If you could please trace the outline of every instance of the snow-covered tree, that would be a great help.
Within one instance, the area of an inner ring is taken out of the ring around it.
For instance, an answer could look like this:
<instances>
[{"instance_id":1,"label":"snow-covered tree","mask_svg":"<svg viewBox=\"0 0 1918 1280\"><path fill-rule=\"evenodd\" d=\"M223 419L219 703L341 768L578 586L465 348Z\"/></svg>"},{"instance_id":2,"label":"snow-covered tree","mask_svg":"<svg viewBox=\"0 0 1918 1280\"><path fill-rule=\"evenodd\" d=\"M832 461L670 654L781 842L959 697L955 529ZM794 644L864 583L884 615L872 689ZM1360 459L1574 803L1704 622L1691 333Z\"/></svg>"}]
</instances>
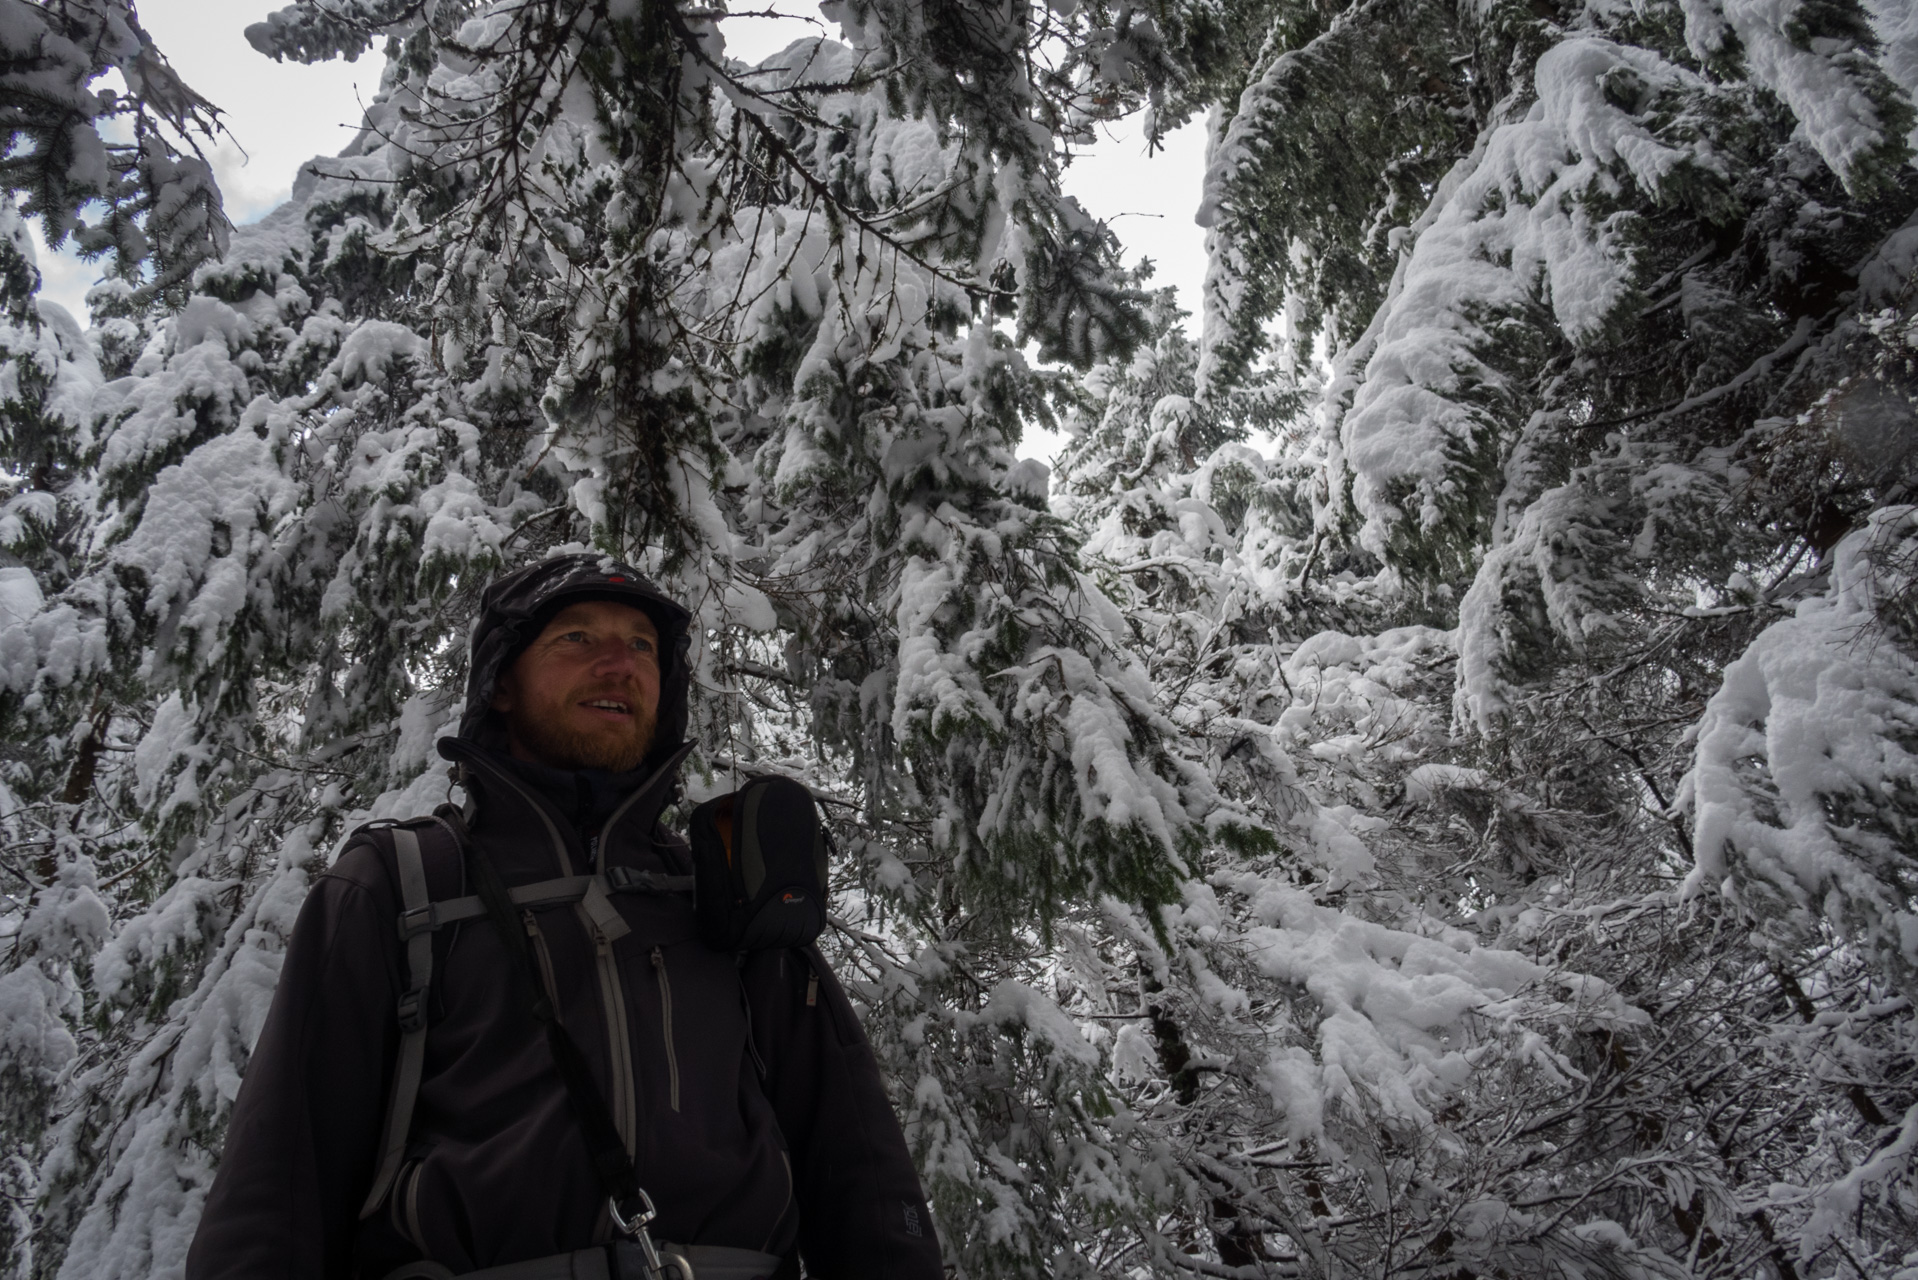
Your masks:
<instances>
[{"instance_id":1,"label":"snow-covered tree","mask_svg":"<svg viewBox=\"0 0 1918 1280\"><path fill-rule=\"evenodd\" d=\"M23 0L0 11L0 46L6 53L0 80L0 183L20 198L20 212L40 221L47 243L58 249L70 241L87 257L107 255L123 277L145 266L144 292L177 298L192 268L224 249L228 231L217 186L197 144L218 129L217 109L182 82L138 22L134 4L123 0ZM9 271L6 297L16 309L36 286Z\"/></svg>"},{"instance_id":2,"label":"snow-covered tree","mask_svg":"<svg viewBox=\"0 0 1918 1280\"><path fill-rule=\"evenodd\" d=\"M823 6L840 39L804 39L756 68L727 59L723 11L658 3L301 0L248 30L262 54L305 60L383 52L387 73L353 145L304 167L289 204L229 238L190 144L212 109L169 75L125 6L17 1L0 16L11 68L0 353L0 878L0 1180L11 1274L136 1277L178 1270L304 887L355 822L428 809L447 792L430 744L453 718L473 597L494 570L563 547L600 546L644 562L697 610L695 798L765 768L801 776L826 800L842 850L832 945L896 1091L958 1276L1876 1276L1914 1270L1911 861L1918 685L1914 523L1918 24L1896 2L1672 0L1612 5L861 3ZM1139 109L1157 130L1209 109L1211 273L1196 341L1057 180L1099 121ZM111 261L88 330L40 302L23 216ZM1030 424L1071 431L1058 482L1013 452Z\"/></svg>"},{"instance_id":3,"label":"snow-covered tree","mask_svg":"<svg viewBox=\"0 0 1918 1280\"><path fill-rule=\"evenodd\" d=\"M1257 1064L1261 1089L1188 1091L1190 1138L1221 1163L1217 1209L1313 1274L1888 1274L1911 1262L1908 893L1912 776L1908 623L1912 413L1914 28L1906 5L1431 6L1364 3L1176 13L1156 123L1211 105L1211 164L1203 206L1212 255L1201 341L1098 371L1069 461L1072 507L1151 663L1169 719L1213 743L1221 787L1272 821L1284 848L1276 862L1217 861L1189 956L1252 938L1236 1026L1207 979L1187 987L1176 1052L1154 1020L1154 1050L1170 1094L1192 1059ZM1247 419L1232 401L1276 379L1310 409L1275 423L1273 458L1234 443L1178 458L1181 436ZM1407 936L1446 940L1445 977L1409 1001L1366 972L1368 958L1436 978ZM1232 1125L1200 1136L1210 1105Z\"/></svg>"},{"instance_id":4,"label":"snow-covered tree","mask_svg":"<svg viewBox=\"0 0 1918 1280\"><path fill-rule=\"evenodd\" d=\"M69 510L61 565L10 578L3 713L12 740L36 744L10 783L10 822L60 804L41 868L18 867L7 979L25 1003L7 1068L28 1083L8 1129L19 1272L144 1276L179 1266L297 901L341 833L364 816L426 809L445 789L427 763L459 685L462 629L476 589L497 566L566 545L597 544L646 561L700 610L704 784L762 761L789 728L811 745L791 764L846 800L876 901L924 908L871 956L926 982L927 1013L993 1063L1027 1038L1018 985L975 983L1091 894L1151 906L1174 897L1188 857L1204 842L1262 840L1168 738L1112 613L1044 504L1043 473L1014 469L1010 446L1048 392L1017 346L1083 362L1126 347L1141 330L1140 297L1114 270L1111 238L1056 188L1060 146L1097 93L1047 50L1060 28L1033 13L846 12L851 45L803 41L762 69L727 62L714 13L554 5L293 6L248 32L264 53L316 59L386 43L387 75L355 144L305 167L290 200L176 287L134 258L95 294L96 328L16 342L9 458L8 546L25 561ZM1053 1190L1003 1172L1022 1151L960 1056L927 1057L876 986L875 1021L893 1017L902 1101L913 1097L954 1256L1047 1272L1057 1249L1044 1235L1010 1245L994 1214L1051 1223ZM1053 1082L1052 1048L1036 1054L1033 1079Z\"/></svg>"}]
</instances>

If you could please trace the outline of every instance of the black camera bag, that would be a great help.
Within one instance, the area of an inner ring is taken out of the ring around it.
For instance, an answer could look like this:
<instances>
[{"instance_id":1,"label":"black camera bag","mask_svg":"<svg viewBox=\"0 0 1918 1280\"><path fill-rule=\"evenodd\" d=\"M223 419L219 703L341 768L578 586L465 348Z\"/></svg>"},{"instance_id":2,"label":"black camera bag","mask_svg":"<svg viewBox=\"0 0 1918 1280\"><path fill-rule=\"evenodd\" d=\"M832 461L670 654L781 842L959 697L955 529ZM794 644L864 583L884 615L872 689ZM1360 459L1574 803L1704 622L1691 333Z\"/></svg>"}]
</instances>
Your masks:
<instances>
[{"instance_id":1,"label":"black camera bag","mask_svg":"<svg viewBox=\"0 0 1918 1280\"><path fill-rule=\"evenodd\" d=\"M733 952L800 946L817 939L825 924L828 840L811 792L794 780L769 775L753 779L735 792L701 803L690 816L689 833L695 872L695 904L701 936L713 948Z\"/></svg>"}]
</instances>

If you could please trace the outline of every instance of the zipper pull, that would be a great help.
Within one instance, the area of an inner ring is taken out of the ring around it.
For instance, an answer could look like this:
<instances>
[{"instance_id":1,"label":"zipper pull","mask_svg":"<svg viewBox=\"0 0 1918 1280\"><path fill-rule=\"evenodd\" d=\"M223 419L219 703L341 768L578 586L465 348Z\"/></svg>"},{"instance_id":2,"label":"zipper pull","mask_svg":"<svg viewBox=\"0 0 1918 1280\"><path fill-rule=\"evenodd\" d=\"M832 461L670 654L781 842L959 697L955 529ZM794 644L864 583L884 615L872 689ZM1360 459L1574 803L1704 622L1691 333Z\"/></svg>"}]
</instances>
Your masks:
<instances>
[{"instance_id":1,"label":"zipper pull","mask_svg":"<svg viewBox=\"0 0 1918 1280\"><path fill-rule=\"evenodd\" d=\"M816 971L809 971L809 977L806 1001L807 1008L817 1006L818 990L818 976Z\"/></svg>"},{"instance_id":2,"label":"zipper pull","mask_svg":"<svg viewBox=\"0 0 1918 1280\"><path fill-rule=\"evenodd\" d=\"M650 956L653 967L657 970L663 970L664 966L664 960L661 947L656 945L651 951Z\"/></svg>"},{"instance_id":3,"label":"zipper pull","mask_svg":"<svg viewBox=\"0 0 1918 1280\"><path fill-rule=\"evenodd\" d=\"M529 908L522 911L522 921L538 966L540 991L535 993L535 1016L541 1019L556 1018L559 1007L559 998L549 956L542 933L538 926L534 912Z\"/></svg>"}]
</instances>

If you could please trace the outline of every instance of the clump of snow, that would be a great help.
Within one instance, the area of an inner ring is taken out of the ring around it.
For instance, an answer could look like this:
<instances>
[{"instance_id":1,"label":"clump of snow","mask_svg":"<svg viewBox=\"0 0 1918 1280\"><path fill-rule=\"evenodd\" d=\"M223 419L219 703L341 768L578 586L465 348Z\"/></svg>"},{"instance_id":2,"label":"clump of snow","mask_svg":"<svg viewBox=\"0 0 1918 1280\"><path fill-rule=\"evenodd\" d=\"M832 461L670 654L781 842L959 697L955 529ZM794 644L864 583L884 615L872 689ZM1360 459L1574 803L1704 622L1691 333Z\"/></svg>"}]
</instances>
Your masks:
<instances>
[{"instance_id":1,"label":"clump of snow","mask_svg":"<svg viewBox=\"0 0 1918 1280\"><path fill-rule=\"evenodd\" d=\"M1880 63L1885 72L1910 100L1918 101L1918 8L1899 0L1866 0L1866 8L1871 17L1874 32L1882 47ZM1918 164L1918 123L1914 125L1904 141L1912 153L1912 163Z\"/></svg>"},{"instance_id":2,"label":"clump of snow","mask_svg":"<svg viewBox=\"0 0 1918 1280\"><path fill-rule=\"evenodd\" d=\"M1882 508L1833 550L1830 589L1801 603L1792 617L1772 624L1729 666L1698 724L1692 766L1682 781L1675 805L1693 818L1693 867L1684 884L1687 894L1715 891L1743 904L1774 927L1815 930L1821 920L1908 973L1918 973L1918 917L1904 888L1918 789L1918 658L1882 629L1877 612L1893 593L1912 590L1914 548L1918 548L1918 507Z\"/></svg>"},{"instance_id":3,"label":"clump of snow","mask_svg":"<svg viewBox=\"0 0 1918 1280\"><path fill-rule=\"evenodd\" d=\"M1593 37L1567 39L1541 54L1533 76L1538 96L1523 118L1492 126L1444 199L1435 200L1364 341L1350 409L1333 415L1338 431L1337 465L1349 470L1353 505L1364 519L1360 542L1383 559L1403 529L1434 536L1457 484L1454 471L1495 454L1502 426L1496 406L1506 377L1489 357L1499 345L1486 317L1526 316L1545 306L1573 342L1594 337L1628 295L1633 261L1622 217L1594 218L1591 199L1620 192L1628 181L1656 196L1680 166L1715 172L1723 166L1708 149L1684 148L1662 139L1648 121L1662 94L1708 92L1702 79L1646 50ZM1614 104L1621 84L1632 86L1640 105L1635 113Z\"/></svg>"},{"instance_id":4,"label":"clump of snow","mask_svg":"<svg viewBox=\"0 0 1918 1280\"><path fill-rule=\"evenodd\" d=\"M1428 804L1447 790L1490 790L1492 783L1483 770L1461 766L1438 763L1426 763L1416 767L1407 774L1404 780L1405 798L1409 804Z\"/></svg>"},{"instance_id":5,"label":"clump of snow","mask_svg":"<svg viewBox=\"0 0 1918 1280\"><path fill-rule=\"evenodd\" d=\"M1029 498L1042 508L1047 504L1050 487L1050 470L1044 463L1034 459L1022 459L1015 464L1007 474L1008 491Z\"/></svg>"},{"instance_id":6,"label":"clump of snow","mask_svg":"<svg viewBox=\"0 0 1918 1280\"><path fill-rule=\"evenodd\" d=\"M1512 527L1494 530L1500 541L1486 552L1458 606L1459 676L1454 706L1460 720L1489 736L1512 698L1505 672L1513 641L1507 613L1507 598L1517 593L1540 600L1553 633L1577 651L1617 629L1614 614L1640 594L1636 562L1625 554L1608 522L1610 498L1580 483L1555 486L1524 505ZM1678 490L1687 478L1675 480L1671 488Z\"/></svg>"},{"instance_id":7,"label":"clump of snow","mask_svg":"<svg viewBox=\"0 0 1918 1280\"><path fill-rule=\"evenodd\" d=\"M24 566L0 567L0 633L11 627L25 625L41 611L45 604L45 598L32 571Z\"/></svg>"},{"instance_id":8,"label":"clump of snow","mask_svg":"<svg viewBox=\"0 0 1918 1280\"><path fill-rule=\"evenodd\" d=\"M1266 975L1304 989L1321 1010L1313 1050L1288 1045L1275 1050L1265 1066L1264 1081L1290 1132L1299 1137L1323 1137L1326 1107L1376 1108L1390 1120L1430 1127L1447 1099L1473 1082L1478 1036L1519 1015L1528 1000L1537 1002L1530 1016L1570 1013L1541 992L1557 984L1550 970L1512 951L1477 946L1467 934L1435 938L1374 924L1316 902L1308 891L1248 874L1234 878L1234 887L1249 898L1258 923L1245 932L1253 963ZM1644 1016L1598 984L1583 987L1579 1016L1625 1024L1644 1022Z\"/></svg>"},{"instance_id":9,"label":"clump of snow","mask_svg":"<svg viewBox=\"0 0 1918 1280\"><path fill-rule=\"evenodd\" d=\"M976 1015L981 1019L999 1026L1015 1028L1022 1034L1031 1036L1052 1050L1084 1065L1097 1065L1101 1059L1098 1050L1086 1041L1076 1024L1061 1011L1055 1003L1025 984L1009 980L996 985Z\"/></svg>"},{"instance_id":10,"label":"clump of snow","mask_svg":"<svg viewBox=\"0 0 1918 1280\"><path fill-rule=\"evenodd\" d=\"M1821 1188L1812 1199L1812 1211L1800 1232L1798 1252L1800 1262L1808 1264L1828 1247L1831 1240L1842 1233L1847 1222L1862 1212L1867 1199L1883 1200L1900 1193L1911 1179L1914 1158L1918 1158L1918 1104L1907 1110L1890 1140L1881 1142L1867 1159L1828 1186ZM1908 1254L1905 1261L1908 1265L1918 1260Z\"/></svg>"},{"instance_id":11,"label":"clump of snow","mask_svg":"<svg viewBox=\"0 0 1918 1280\"><path fill-rule=\"evenodd\" d=\"M1861 162L1887 142L1879 109L1869 90L1869 81L1858 73L1855 44L1832 37L1806 40L1800 26L1805 0L1722 0L1721 8L1726 25L1739 38L1752 79L1777 95L1799 120L1799 130L1829 167L1850 185Z\"/></svg>"},{"instance_id":12,"label":"clump of snow","mask_svg":"<svg viewBox=\"0 0 1918 1280\"><path fill-rule=\"evenodd\" d=\"M367 320L354 327L341 345L336 362L340 386L350 388L363 382L384 380L393 366L404 360L421 360L426 354L426 341L410 328L390 322Z\"/></svg>"},{"instance_id":13,"label":"clump of snow","mask_svg":"<svg viewBox=\"0 0 1918 1280\"><path fill-rule=\"evenodd\" d=\"M92 863L81 857L61 862L54 882L37 894L32 907L11 940L13 952L26 960L0 975L0 1072L13 1073L21 1084L41 1089L50 1088L75 1057L79 1048L69 1024L78 1024L84 1013L81 993L73 978L73 966L88 961L107 936L109 917Z\"/></svg>"}]
</instances>

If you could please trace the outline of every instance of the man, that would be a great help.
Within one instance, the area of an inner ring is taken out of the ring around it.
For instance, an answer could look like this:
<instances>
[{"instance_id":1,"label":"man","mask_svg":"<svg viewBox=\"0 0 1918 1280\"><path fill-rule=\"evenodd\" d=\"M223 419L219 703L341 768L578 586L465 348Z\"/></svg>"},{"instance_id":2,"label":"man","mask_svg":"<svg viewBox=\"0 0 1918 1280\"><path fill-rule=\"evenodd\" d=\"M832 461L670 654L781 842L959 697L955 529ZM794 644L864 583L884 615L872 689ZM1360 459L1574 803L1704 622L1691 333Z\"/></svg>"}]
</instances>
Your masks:
<instances>
[{"instance_id":1,"label":"man","mask_svg":"<svg viewBox=\"0 0 1918 1280\"><path fill-rule=\"evenodd\" d=\"M942 1263L916 1176L857 1017L815 947L727 955L698 940L691 894L667 886L691 870L687 849L658 823L686 754L688 614L626 565L578 554L531 565L489 586L472 637L468 695L459 735L439 743L468 793L466 843L428 821L362 829L313 887L292 934L275 998L234 1107L223 1158L187 1261L187 1280L478 1275L493 1280L620 1276L633 1260L606 1192L605 1149L611 1146L658 1210L649 1235L692 1262L698 1280L785 1280L806 1271L825 1280L936 1280ZM591 885L566 901L505 909L501 891L449 927L407 926L433 917L406 898L405 865L417 866L441 916L494 872L518 904L550 882ZM592 1079L566 1076L559 1041L529 1013L541 994ZM598 1105L604 1140L581 1118Z\"/></svg>"}]
</instances>

